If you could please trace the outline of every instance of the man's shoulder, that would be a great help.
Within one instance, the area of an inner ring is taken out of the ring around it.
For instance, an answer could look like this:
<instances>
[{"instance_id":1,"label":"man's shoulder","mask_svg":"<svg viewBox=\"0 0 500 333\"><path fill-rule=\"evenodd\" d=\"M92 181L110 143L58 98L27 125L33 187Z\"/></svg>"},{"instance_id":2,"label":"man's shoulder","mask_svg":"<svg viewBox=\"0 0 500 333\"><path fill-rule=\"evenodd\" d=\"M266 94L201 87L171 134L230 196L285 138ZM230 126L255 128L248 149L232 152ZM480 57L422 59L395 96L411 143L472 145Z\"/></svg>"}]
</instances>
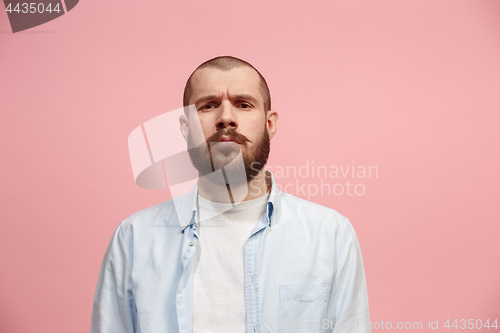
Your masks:
<instances>
[{"instance_id":1,"label":"man's shoulder","mask_svg":"<svg viewBox=\"0 0 500 333\"><path fill-rule=\"evenodd\" d=\"M343 229L350 224L349 219L334 209L317 203L300 198L285 192L281 192L281 203L280 201L281 208L291 213L301 221L305 221L313 225L323 228L338 228Z\"/></svg>"}]
</instances>

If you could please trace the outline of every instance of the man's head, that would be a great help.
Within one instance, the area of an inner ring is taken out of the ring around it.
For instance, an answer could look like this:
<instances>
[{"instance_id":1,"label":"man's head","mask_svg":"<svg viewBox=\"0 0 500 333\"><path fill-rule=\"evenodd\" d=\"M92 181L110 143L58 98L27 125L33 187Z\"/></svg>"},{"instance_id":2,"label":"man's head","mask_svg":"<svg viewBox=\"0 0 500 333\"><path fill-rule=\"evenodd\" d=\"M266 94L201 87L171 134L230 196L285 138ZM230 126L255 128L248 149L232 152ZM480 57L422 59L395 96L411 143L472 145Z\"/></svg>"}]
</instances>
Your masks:
<instances>
[{"instance_id":1,"label":"man's head","mask_svg":"<svg viewBox=\"0 0 500 333\"><path fill-rule=\"evenodd\" d=\"M270 96L267 84L261 74L250 64L242 60L232 57L217 57L202 64L193 72L188 80L184 94L184 106L193 105L197 115L187 114L180 118L182 132L188 143L189 153L194 165L202 175L212 172L226 165L236 158L241 150L245 167L247 181L251 180L264 166L267 161L270 149L270 141L278 127L279 119L277 112L270 109ZM192 132L188 123L195 120L200 122L201 127L208 149L195 144L198 140L193 140ZM226 173L231 172L230 168L226 167Z\"/></svg>"},{"instance_id":2,"label":"man's head","mask_svg":"<svg viewBox=\"0 0 500 333\"><path fill-rule=\"evenodd\" d=\"M260 81L260 90L262 97L264 101L264 109L266 113L271 109L271 98L269 89L266 81L259 71L255 68L249 63L243 60L230 56L219 56L206 61L197 67L188 79L185 86L184 90L183 99L183 106L185 107L191 104L188 102L190 101L193 91L191 84L192 78L196 71L203 68L211 68L218 69L224 71L228 71L234 68L241 67L246 67L251 68L258 74Z\"/></svg>"}]
</instances>

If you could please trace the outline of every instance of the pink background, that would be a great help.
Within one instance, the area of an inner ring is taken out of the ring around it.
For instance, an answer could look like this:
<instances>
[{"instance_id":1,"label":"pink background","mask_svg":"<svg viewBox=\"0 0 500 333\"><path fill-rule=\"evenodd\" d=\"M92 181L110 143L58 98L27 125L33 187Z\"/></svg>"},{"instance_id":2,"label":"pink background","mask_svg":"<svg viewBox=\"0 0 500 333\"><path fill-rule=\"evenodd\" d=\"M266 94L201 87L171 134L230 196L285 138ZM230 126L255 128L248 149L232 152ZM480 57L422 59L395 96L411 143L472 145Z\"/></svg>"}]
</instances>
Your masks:
<instances>
[{"instance_id":1,"label":"pink background","mask_svg":"<svg viewBox=\"0 0 500 333\"><path fill-rule=\"evenodd\" d=\"M372 322L422 322L426 332L429 320L439 320L440 331L446 319L500 319L500 210L499 206L500 38L500 0L462 1L411 0L378 1L110 1L82 0L72 11L55 20L25 32L12 35L5 11L0 12L1 201L0 258L0 332L88 332L98 271L110 237L120 221L132 213L169 199L168 191L141 189L134 184L126 140L130 132L143 122L182 105L182 92L187 77L198 64L217 55L233 55L251 62L264 74L270 86L273 106L281 115L281 125L272 143L270 165L299 166L311 163L328 166L378 166L379 177L350 180L365 185L365 195L317 195L309 199L335 209L351 219L359 238L365 264ZM294 183L295 179L277 178L280 184ZM333 184L347 179L326 179Z\"/></svg>"}]
</instances>

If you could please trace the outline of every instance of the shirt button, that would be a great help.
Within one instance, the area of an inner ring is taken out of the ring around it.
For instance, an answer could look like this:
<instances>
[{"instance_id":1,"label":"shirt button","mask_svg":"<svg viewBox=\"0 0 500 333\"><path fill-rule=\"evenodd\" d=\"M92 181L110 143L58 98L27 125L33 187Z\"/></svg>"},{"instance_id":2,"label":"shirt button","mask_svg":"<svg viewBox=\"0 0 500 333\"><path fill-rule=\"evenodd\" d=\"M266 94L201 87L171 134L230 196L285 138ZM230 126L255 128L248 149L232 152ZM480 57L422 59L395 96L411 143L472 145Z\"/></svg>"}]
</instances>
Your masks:
<instances>
[{"instance_id":1,"label":"shirt button","mask_svg":"<svg viewBox=\"0 0 500 333\"><path fill-rule=\"evenodd\" d=\"M194 246L195 245L195 241L193 240L191 240L189 244L191 245L189 246Z\"/></svg>"}]
</instances>

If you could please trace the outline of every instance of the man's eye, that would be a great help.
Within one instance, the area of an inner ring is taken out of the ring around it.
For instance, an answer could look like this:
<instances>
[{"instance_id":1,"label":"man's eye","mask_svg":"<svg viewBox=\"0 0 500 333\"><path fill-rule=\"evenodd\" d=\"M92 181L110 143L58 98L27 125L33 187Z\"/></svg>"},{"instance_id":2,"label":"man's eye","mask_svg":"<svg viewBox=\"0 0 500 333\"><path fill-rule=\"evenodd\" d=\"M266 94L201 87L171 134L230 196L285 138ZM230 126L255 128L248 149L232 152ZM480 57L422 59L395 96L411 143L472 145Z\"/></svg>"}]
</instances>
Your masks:
<instances>
[{"instance_id":1,"label":"man's eye","mask_svg":"<svg viewBox=\"0 0 500 333\"><path fill-rule=\"evenodd\" d=\"M251 108L251 105L247 103L242 103L241 102L240 107L244 109L248 109Z\"/></svg>"},{"instance_id":2,"label":"man's eye","mask_svg":"<svg viewBox=\"0 0 500 333\"><path fill-rule=\"evenodd\" d=\"M201 110L209 110L214 108L214 105L210 104L208 104L206 105L202 107L201 106Z\"/></svg>"}]
</instances>

